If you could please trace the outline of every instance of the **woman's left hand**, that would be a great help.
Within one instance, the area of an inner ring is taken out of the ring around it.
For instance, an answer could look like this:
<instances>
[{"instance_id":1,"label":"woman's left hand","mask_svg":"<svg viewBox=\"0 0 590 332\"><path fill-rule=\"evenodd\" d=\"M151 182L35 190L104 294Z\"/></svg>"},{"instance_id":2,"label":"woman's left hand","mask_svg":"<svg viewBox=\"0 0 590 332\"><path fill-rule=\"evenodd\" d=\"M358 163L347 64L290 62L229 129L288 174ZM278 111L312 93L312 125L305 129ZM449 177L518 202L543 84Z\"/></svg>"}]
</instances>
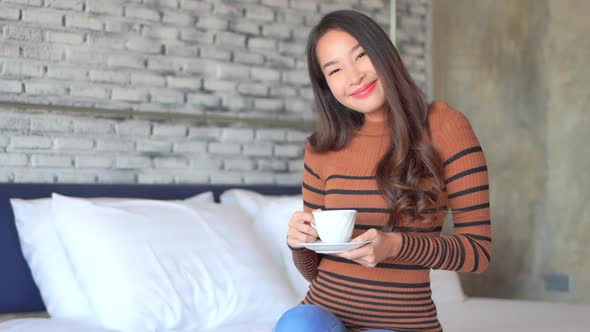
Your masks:
<instances>
[{"instance_id":1,"label":"woman's left hand","mask_svg":"<svg viewBox=\"0 0 590 332\"><path fill-rule=\"evenodd\" d=\"M373 241L359 248L332 255L351 260L363 266L371 268L376 266L377 264L390 257L394 257L398 255L401 248L402 238L399 233L387 233L374 229L371 229L351 240L353 242Z\"/></svg>"}]
</instances>

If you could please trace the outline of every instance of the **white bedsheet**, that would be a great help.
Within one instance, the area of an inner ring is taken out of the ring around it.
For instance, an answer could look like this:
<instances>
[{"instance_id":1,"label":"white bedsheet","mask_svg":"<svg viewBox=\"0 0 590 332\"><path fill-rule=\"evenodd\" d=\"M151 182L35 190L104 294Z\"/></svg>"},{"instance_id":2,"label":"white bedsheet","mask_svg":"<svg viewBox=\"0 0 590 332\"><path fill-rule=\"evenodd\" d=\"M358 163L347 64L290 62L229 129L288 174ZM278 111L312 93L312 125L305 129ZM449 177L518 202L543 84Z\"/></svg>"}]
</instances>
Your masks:
<instances>
[{"instance_id":1,"label":"white bedsheet","mask_svg":"<svg viewBox=\"0 0 590 332\"><path fill-rule=\"evenodd\" d=\"M86 325L69 320L40 318L26 318L24 319L16 319L0 323L0 332L114 332L111 331Z\"/></svg>"}]
</instances>

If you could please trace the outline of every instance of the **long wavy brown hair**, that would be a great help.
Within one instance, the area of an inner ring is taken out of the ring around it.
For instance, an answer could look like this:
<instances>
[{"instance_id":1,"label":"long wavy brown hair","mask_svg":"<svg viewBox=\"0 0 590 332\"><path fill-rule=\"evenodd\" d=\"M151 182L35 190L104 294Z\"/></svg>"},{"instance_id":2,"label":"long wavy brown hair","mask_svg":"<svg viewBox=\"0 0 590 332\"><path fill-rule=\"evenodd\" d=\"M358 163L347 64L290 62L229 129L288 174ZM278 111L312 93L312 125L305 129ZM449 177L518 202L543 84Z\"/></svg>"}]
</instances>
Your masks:
<instances>
[{"instance_id":1,"label":"long wavy brown hair","mask_svg":"<svg viewBox=\"0 0 590 332\"><path fill-rule=\"evenodd\" d=\"M308 69L315 99L318 122L317 130L308 138L314 150L318 153L342 149L348 144L355 133L364 123L364 115L348 108L338 102L331 92L329 88L317 58L316 49L317 42L329 30L339 30L349 33L359 42L372 62L384 89L385 96L386 120L391 129L390 144L385 154L378 164L376 170L376 180L391 210L388 222L383 231L399 230L404 225L415 220L423 220L428 208L439 208L439 199L443 186L443 165L441 159L430 142L431 136L428 121L429 106L424 94L409 74L393 44L380 26L368 16L352 10L341 10L326 14L310 33L307 46L307 55ZM425 178L432 178L431 185L424 186Z\"/></svg>"}]
</instances>

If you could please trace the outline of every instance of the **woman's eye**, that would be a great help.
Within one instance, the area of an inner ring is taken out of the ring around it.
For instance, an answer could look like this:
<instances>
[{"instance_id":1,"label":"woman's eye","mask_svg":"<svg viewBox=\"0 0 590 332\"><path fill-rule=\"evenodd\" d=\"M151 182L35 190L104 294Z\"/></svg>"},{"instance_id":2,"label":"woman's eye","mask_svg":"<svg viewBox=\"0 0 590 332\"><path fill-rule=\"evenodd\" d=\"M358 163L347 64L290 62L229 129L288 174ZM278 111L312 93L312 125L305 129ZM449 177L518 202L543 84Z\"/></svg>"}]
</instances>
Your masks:
<instances>
[{"instance_id":1,"label":"woman's eye","mask_svg":"<svg viewBox=\"0 0 590 332\"><path fill-rule=\"evenodd\" d=\"M359 59L365 56L367 54L365 52L361 52L357 57L357 59Z\"/></svg>"},{"instance_id":2,"label":"woman's eye","mask_svg":"<svg viewBox=\"0 0 590 332\"><path fill-rule=\"evenodd\" d=\"M334 74L339 71L341 70L339 69L335 69L331 71L328 73L328 76L330 76Z\"/></svg>"}]
</instances>

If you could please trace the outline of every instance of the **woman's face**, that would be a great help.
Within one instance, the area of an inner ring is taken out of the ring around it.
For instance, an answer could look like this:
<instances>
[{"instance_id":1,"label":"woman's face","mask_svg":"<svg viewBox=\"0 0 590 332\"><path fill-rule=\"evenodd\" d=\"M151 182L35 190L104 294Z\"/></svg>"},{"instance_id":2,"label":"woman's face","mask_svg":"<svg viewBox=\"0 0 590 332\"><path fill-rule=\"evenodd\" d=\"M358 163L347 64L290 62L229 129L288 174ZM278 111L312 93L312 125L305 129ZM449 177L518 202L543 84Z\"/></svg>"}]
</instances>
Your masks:
<instances>
[{"instance_id":1,"label":"woman's face","mask_svg":"<svg viewBox=\"0 0 590 332\"><path fill-rule=\"evenodd\" d=\"M319 39L316 46L316 53L318 61L331 92L340 103L351 109L365 114L366 119L370 121L383 121L385 97L382 85L371 61L358 41L348 33L337 30L330 30Z\"/></svg>"}]
</instances>

